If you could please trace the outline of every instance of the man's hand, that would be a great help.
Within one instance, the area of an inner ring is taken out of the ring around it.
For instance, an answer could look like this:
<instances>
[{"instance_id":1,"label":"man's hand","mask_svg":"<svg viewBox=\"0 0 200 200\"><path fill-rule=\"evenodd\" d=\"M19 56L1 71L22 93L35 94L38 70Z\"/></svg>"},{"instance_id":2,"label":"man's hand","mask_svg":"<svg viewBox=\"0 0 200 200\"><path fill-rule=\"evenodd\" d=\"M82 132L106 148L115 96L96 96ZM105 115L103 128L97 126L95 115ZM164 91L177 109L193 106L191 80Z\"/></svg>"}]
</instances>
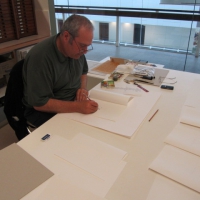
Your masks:
<instances>
[{"instance_id":1,"label":"man's hand","mask_svg":"<svg viewBox=\"0 0 200 200\"><path fill-rule=\"evenodd\" d=\"M78 113L79 112L84 114L88 114L96 112L98 109L98 105L95 101L91 100L86 100L79 102L80 104Z\"/></svg>"},{"instance_id":2,"label":"man's hand","mask_svg":"<svg viewBox=\"0 0 200 200\"><path fill-rule=\"evenodd\" d=\"M78 89L76 95L76 101L80 101L87 100L88 95L88 91L84 89Z\"/></svg>"}]
</instances>

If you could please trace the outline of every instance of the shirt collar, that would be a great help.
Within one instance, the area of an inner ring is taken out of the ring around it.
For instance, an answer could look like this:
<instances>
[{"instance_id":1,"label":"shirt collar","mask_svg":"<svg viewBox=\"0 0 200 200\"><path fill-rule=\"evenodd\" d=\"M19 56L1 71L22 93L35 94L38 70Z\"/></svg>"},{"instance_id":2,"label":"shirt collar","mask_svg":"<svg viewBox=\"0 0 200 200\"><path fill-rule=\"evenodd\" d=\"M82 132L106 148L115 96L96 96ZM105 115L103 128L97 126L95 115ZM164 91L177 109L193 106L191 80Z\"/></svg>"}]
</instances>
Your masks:
<instances>
[{"instance_id":1,"label":"shirt collar","mask_svg":"<svg viewBox=\"0 0 200 200\"><path fill-rule=\"evenodd\" d=\"M60 33L56 34L58 35L55 35L53 43L54 43L55 51L59 61L61 62L65 62L68 58L69 57L66 57L59 51L57 47L56 42L57 37L59 37Z\"/></svg>"}]
</instances>

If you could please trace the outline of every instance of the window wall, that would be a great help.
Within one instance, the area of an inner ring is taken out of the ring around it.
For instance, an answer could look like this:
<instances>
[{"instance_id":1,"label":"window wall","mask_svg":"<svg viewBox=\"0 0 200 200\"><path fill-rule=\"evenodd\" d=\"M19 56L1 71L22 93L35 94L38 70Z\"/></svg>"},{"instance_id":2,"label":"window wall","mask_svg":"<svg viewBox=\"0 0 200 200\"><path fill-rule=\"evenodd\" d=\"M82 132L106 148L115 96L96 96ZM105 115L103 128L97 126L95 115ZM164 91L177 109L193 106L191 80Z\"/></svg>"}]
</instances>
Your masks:
<instances>
[{"instance_id":1,"label":"window wall","mask_svg":"<svg viewBox=\"0 0 200 200\"><path fill-rule=\"evenodd\" d=\"M198 36L200 29L200 23L192 17L198 15L199 9L199 5L195 5L195 3L190 0L190 4L181 4L181 1L179 5L172 4L170 0L109 0L96 1L88 0L75 0L71 1L61 0L54 0L55 7L57 5L70 6L84 6L83 9L98 9L92 7L104 7L105 10L110 9L129 11L139 13L138 16L143 12L157 14L155 13L170 14L172 16L163 17L158 14L158 18L150 16L144 17L118 16L113 16L85 14L85 16L89 18L94 25L95 29L94 34L94 42L97 43L119 45L119 47L131 47L135 49L141 49L155 51L159 51L161 57L167 53L165 52L171 53L178 58L180 62L174 69L194 72L196 73L200 73L200 69L199 52L200 44ZM56 13L57 24L66 19L71 14L66 14ZM173 68L168 63L168 66L163 59L166 68ZM189 15L191 16L190 20L182 20ZM161 1L166 3L167 1L171 4L161 4ZM147 51L145 51L144 57L147 57ZM170 58L170 53L168 58L164 56L168 61ZM117 29L117 23L119 23L119 29ZM153 58L150 62L156 62ZM57 30L59 33L59 25ZM186 0L182 0L187 3Z\"/></svg>"}]
</instances>

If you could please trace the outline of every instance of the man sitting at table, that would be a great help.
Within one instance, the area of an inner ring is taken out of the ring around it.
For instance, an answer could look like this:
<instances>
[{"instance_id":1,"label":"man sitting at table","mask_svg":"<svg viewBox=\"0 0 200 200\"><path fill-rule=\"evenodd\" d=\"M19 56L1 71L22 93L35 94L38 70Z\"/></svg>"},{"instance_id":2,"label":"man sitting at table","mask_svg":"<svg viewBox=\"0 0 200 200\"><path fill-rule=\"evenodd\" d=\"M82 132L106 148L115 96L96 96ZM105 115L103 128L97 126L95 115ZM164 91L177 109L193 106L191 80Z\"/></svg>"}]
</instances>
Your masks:
<instances>
[{"instance_id":1,"label":"man sitting at table","mask_svg":"<svg viewBox=\"0 0 200 200\"><path fill-rule=\"evenodd\" d=\"M69 113L76 112L86 114L88 114L96 112L98 108L98 103L88 99L88 92L86 88L87 84L87 79L88 65L84 54L93 49L92 45L93 33L94 28L91 22L86 17L78 15L71 15L64 23L60 33L45 40L39 43L32 48L26 56L23 68L24 93L23 102L26 108L24 114L28 122L37 127L38 127L52 117L57 113Z\"/></svg>"}]
</instances>

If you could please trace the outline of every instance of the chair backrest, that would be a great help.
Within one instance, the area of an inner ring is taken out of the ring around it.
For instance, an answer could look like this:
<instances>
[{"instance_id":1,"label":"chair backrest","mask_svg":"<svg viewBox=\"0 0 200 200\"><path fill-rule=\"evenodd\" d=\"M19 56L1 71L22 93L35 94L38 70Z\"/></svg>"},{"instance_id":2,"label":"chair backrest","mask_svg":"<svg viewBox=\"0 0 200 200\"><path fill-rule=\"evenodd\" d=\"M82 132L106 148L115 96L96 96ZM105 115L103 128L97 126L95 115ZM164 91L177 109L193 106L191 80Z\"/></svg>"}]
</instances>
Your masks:
<instances>
[{"instance_id":1,"label":"chair backrest","mask_svg":"<svg viewBox=\"0 0 200 200\"><path fill-rule=\"evenodd\" d=\"M23 85L22 72L24 61L25 60L21 60L14 65L10 73L10 77L9 78L5 95L4 112L8 121L9 125L13 128L18 139L20 140L30 133L28 131L27 129L27 125L26 120L24 116L24 106L22 102L23 94Z\"/></svg>"}]
</instances>

